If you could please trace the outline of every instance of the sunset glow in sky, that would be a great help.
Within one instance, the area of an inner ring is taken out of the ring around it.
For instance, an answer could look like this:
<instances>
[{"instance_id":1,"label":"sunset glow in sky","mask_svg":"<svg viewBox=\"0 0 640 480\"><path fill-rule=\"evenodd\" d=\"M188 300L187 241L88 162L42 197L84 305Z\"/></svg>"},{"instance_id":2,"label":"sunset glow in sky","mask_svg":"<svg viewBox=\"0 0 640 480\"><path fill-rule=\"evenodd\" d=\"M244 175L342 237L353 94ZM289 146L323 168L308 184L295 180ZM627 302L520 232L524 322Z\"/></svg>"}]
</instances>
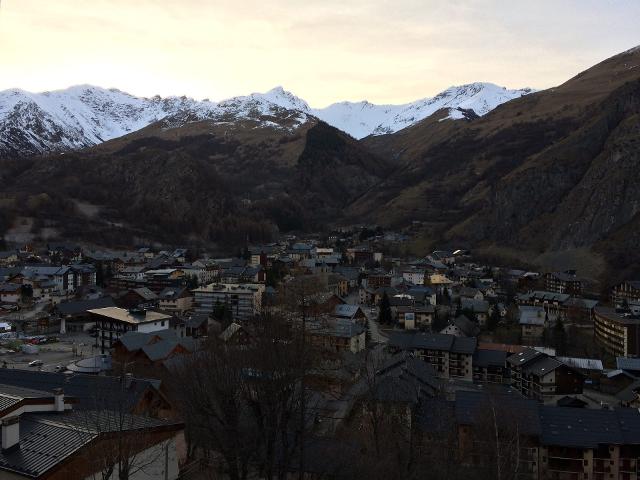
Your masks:
<instances>
[{"instance_id":1,"label":"sunset glow in sky","mask_svg":"<svg viewBox=\"0 0 640 480\"><path fill-rule=\"evenodd\" d=\"M34 91L50 90L85 83L117 88L138 95L185 95L216 100L270 89L278 84L307 100L312 106L321 107L336 101L365 99L377 103L400 103L432 95L450 86L477 81L489 81L512 88L526 87L543 88L559 84L591 65L640 43L640 1L634 0L482 0L268 0L2 0L0 11L0 90L13 87Z\"/></svg>"}]
</instances>

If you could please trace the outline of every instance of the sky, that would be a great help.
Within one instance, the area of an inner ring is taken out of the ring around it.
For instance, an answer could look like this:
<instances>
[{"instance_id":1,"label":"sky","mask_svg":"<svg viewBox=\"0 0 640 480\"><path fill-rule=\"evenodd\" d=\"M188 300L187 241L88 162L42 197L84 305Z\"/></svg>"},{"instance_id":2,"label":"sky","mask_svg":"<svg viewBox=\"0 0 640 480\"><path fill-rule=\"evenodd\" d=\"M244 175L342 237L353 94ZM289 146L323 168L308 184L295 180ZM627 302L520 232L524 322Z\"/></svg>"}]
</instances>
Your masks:
<instances>
[{"instance_id":1,"label":"sky","mask_svg":"<svg viewBox=\"0 0 640 480\"><path fill-rule=\"evenodd\" d=\"M83 83L116 88L138 95L181 95L216 100L268 90L280 84L317 108L337 101L366 99L375 103L402 103L433 95L451 86L483 80L512 88L531 87L540 89L557 85L605 58L640 44L640 0L178 0L0 0L0 90L16 87L31 91L46 91Z\"/></svg>"}]
</instances>

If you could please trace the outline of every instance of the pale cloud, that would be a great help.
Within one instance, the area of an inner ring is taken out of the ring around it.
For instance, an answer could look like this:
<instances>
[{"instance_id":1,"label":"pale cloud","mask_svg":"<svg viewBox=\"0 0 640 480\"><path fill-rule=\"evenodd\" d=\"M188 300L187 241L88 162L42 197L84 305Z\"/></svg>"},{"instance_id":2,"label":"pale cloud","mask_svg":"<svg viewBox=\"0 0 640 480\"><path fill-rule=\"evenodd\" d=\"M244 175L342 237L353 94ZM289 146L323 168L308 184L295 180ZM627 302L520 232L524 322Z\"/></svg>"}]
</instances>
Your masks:
<instances>
[{"instance_id":1,"label":"pale cloud","mask_svg":"<svg viewBox=\"0 0 640 480\"><path fill-rule=\"evenodd\" d=\"M640 43L640 2L633 0L508 1L504 0L431 1L427 0L271 0L135 0L3 0L0 12L0 89L14 87L38 91L82 83L113 87L143 95L187 94L199 98L220 99L282 85L317 106L344 99L399 103L434 94L450 85L478 81L490 81L510 87L534 86L538 89L556 85L596 62Z\"/></svg>"}]
</instances>

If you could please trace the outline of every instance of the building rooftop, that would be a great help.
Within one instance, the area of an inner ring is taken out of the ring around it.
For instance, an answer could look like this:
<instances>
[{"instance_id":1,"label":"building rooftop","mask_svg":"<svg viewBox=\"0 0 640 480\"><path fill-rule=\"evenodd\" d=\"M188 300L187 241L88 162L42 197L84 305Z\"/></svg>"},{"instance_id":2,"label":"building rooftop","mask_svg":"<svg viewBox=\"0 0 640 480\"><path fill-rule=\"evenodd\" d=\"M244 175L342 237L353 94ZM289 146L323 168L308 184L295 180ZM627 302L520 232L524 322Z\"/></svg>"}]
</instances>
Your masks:
<instances>
[{"instance_id":1,"label":"building rooftop","mask_svg":"<svg viewBox=\"0 0 640 480\"><path fill-rule=\"evenodd\" d=\"M137 324L153 322L170 319L171 316L159 312L151 311L140 311L140 313L134 313L129 310L117 307L106 307L104 308L94 309L88 310L88 312L98 316L117 321L124 322L131 324Z\"/></svg>"},{"instance_id":2,"label":"building rooftop","mask_svg":"<svg viewBox=\"0 0 640 480\"><path fill-rule=\"evenodd\" d=\"M526 365L530 362L539 357L545 355L541 352L539 352L533 349L528 348L507 358L507 362L513 366L517 367Z\"/></svg>"},{"instance_id":3,"label":"building rooftop","mask_svg":"<svg viewBox=\"0 0 640 480\"><path fill-rule=\"evenodd\" d=\"M603 317L610 321L618 323L624 325L640 325L640 318L627 313L618 312L613 308L608 307L596 306L594 309L596 315Z\"/></svg>"},{"instance_id":4,"label":"building rooftop","mask_svg":"<svg viewBox=\"0 0 640 480\"><path fill-rule=\"evenodd\" d=\"M618 369L625 370L636 370L640 371L640 358L618 357L616 359L616 365Z\"/></svg>"},{"instance_id":5,"label":"building rooftop","mask_svg":"<svg viewBox=\"0 0 640 480\"><path fill-rule=\"evenodd\" d=\"M541 439L543 444L582 448L596 448L600 445L640 445L640 414L637 409L626 408L614 410L599 410L540 406L539 416L542 432Z\"/></svg>"},{"instance_id":6,"label":"building rooftop","mask_svg":"<svg viewBox=\"0 0 640 480\"><path fill-rule=\"evenodd\" d=\"M506 365L506 361L507 355L506 351L493 350L489 350L478 348L475 353L473 359L473 366L476 367L491 367L489 366L503 367Z\"/></svg>"},{"instance_id":7,"label":"building rooftop","mask_svg":"<svg viewBox=\"0 0 640 480\"><path fill-rule=\"evenodd\" d=\"M556 357L559 361L566 365L577 369L588 370L592 370L603 371L604 369L602 361L598 359L581 358L569 357Z\"/></svg>"}]
</instances>

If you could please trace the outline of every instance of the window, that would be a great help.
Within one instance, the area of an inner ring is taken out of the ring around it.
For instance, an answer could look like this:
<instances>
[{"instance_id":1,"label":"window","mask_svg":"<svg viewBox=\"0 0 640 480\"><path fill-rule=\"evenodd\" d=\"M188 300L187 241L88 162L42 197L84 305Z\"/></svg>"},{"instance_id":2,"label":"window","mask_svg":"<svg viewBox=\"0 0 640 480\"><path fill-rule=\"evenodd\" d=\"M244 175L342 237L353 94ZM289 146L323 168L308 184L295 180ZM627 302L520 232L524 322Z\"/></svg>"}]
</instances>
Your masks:
<instances>
[{"instance_id":1,"label":"window","mask_svg":"<svg viewBox=\"0 0 640 480\"><path fill-rule=\"evenodd\" d=\"M163 321L165 320L161 321L161 326L165 326L165 321Z\"/></svg>"}]
</instances>

